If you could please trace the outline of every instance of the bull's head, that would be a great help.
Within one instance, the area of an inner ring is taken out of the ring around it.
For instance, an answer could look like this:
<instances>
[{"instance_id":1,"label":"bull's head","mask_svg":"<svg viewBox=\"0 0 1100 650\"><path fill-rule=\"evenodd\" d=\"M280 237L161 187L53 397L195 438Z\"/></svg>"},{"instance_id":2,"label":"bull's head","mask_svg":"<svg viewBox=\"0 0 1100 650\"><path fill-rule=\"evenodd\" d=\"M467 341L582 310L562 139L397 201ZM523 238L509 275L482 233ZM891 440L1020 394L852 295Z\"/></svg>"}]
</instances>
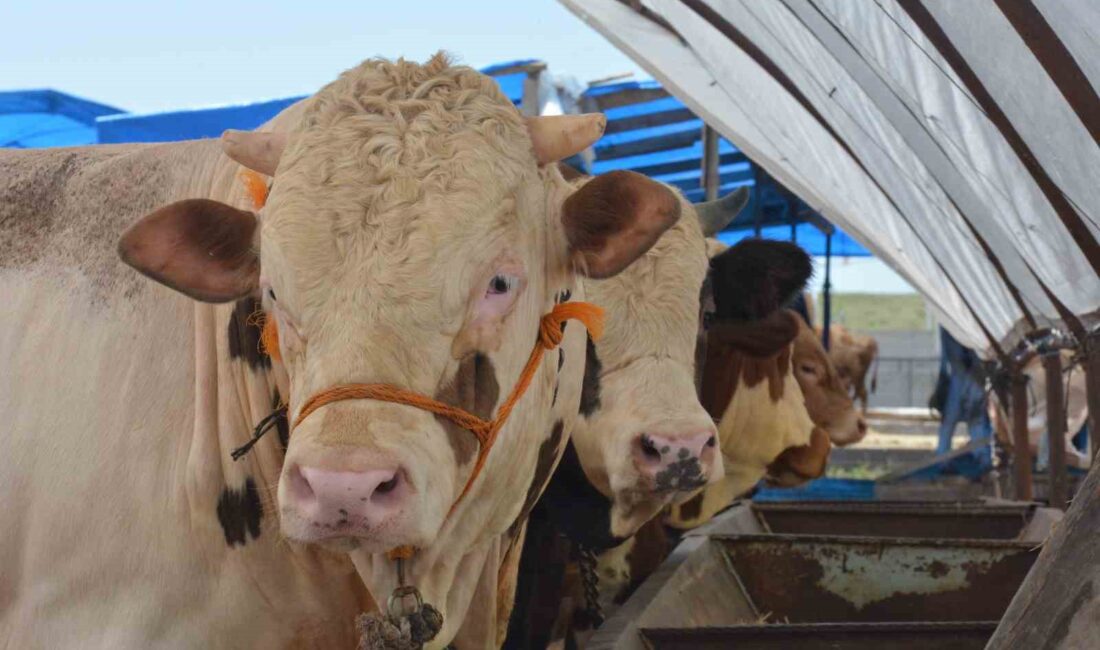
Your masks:
<instances>
[{"instance_id":1,"label":"bull's head","mask_svg":"<svg viewBox=\"0 0 1100 650\"><path fill-rule=\"evenodd\" d=\"M720 482L673 509L668 523L685 528L700 524L767 475L777 484L791 485L822 473L829 448L828 436L812 422L791 364L792 346L798 332L798 316L779 308L804 287L813 269L805 250L785 242L749 239L729 249L712 245L711 275L714 307L713 321L709 330L701 402L719 422L719 445L724 458L725 475Z\"/></svg>"},{"instance_id":2,"label":"bull's head","mask_svg":"<svg viewBox=\"0 0 1100 650\"><path fill-rule=\"evenodd\" d=\"M587 298L606 309L610 317L603 338L589 345L581 417L572 435L577 455L586 476L611 503L609 521L581 524L617 539L630 535L667 504L687 498L703 485L721 477L724 471L714 421L699 403L696 387L696 368L700 326L700 298L708 267L705 239L724 228L747 205L748 191L743 188L720 200L694 206L681 198L684 218L662 236L656 245L626 271L613 279L584 282Z\"/></svg>"},{"instance_id":3,"label":"bull's head","mask_svg":"<svg viewBox=\"0 0 1100 650\"><path fill-rule=\"evenodd\" d=\"M121 238L122 259L151 278L201 301L222 302L253 295L277 324L279 352L290 383L289 420L294 423L305 400L333 386L355 383L392 384L489 418L515 383L535 341L540 319L578 274L593 278L613 277L646 251L678 219L681 204L670 190L635 173L617 172L598 177L574 193L550 162L583 150L603 133L604 117L596 115L524 119L491 79L439 57L424 65L373 60L351 70L307 101L300 124L289 135L231 134L226 150L239 162L275 177L266 205L258 215L204 199L171 204L143 218ZM293 428L277 492L283 534L295 540L378 551L401 545L426 546L435 538L472 471L477 445L469 433L419 408L361 398L326 404ZM535 467L539 436L549 428L555 364L545 364L500 434L492 455L461 507L480 513L472 534L481 540L506 529L515 517Z\"/></svg>"},{"instance_id":4,"label":"bull's head","mask_svg":"<svg viewBox=\"0 0 1100 650\"><path fill-rule=\"evenodd\" d=\"M855 443L863 438L867 430L866 423L857 411L846 387L815 331L804 320L798 318L799 331L794 343L792 362L795 376L803 393L808 413L815 424L825 430L833 444L844 445Z\"/></svg>"}]
</instances>

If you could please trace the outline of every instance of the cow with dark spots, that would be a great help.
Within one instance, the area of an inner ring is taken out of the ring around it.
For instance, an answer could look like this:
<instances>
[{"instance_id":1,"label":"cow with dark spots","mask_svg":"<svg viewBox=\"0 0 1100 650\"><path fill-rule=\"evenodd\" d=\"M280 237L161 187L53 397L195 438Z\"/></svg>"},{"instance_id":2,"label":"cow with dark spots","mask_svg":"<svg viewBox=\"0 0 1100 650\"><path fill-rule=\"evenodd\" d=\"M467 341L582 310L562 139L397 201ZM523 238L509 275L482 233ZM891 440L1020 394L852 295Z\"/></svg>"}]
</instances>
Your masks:
<instances>
[{"instance_id":1,"label":"cow with dark spots","mask_svg":"<svg viewBox=\"0 0 1100 650\"><path fill-rule=\"evenodd\" d=\"M754 483L770 472L789 481L788 461L810 474L810 458L823 459L798 386L791 374L791 346L798 329L779 310L784 301L803 287L811 272L810 260L800 248L783 242L747 241L730 250L698 241L697 276L674 272L670 258L691 269L693 254L662 248L678 231L671 229L646 258L615 282L586 282L586 291L613 314L625 314L619 331L610 329L603 340L589 347L589 361L597 361L596 372L586 367L586 392L599 395L599 402L580 420L570 447L537 510L576 546L599 550L600 603L608 612L658 565L670 547L662 523L652 518L665 506L698 508L700 489ZM692 403L718 425L719 436L706 442L723 464L721 472L704 481L703 455L680 449L645 431L637 439L637 445L624 454L621 445L641 413L656 404L662 414L675 413ZM614 489L612 475L625 476L621 468L639 458L643 460L668 460L654 476L649 491ZM733 430L750 439L757 435L770 439L763 463L757 461L753 444L742 447L728 439ZM748 398L734 408L729 405L736 391ZM568 592L576 603L584 603L582 591ZM645 544L633 538L643 524ZM684 296L692 297L682 308L676 302ZM757 434L750 428L768 420ZM651 312L640 311L638 305L651 305ZM806 447L806 453L782 452ZM708 262L709 254L723 254ZM677 353L668 352L675 341ZM643 264L655 258L652 268Z\"/></svg>"},{"instance_id":2,"label":"cow with dark spots","mask_svg":"<svg viewBox=\"0 0 1100 650\"><path fill-rule=\"evenodd\" d=\"M562 419L559 454L579 415L585 328L572 323L561 341L564 363L546 357L501 428L482 471L474 476L444 426L424 408L372 399L338 400L300 418L311 397L350 383L389 384L427 398L446 390L464 363L473 365L472 409L479 409L489 364L502 396L518 383L547 313L564 287L581 299L580 277L610 278L625 269L680 217L680 202L668 188L632 172L613 172L578 189L567 185L552 163L581 151L600 136L602 116L524 117L491 79L439 56L424 64L374 59L357 66L254 133L229 133L215 141L0 153L0 230L4 231L3 294L0 346L0 416L14 427L0 439L0 495L36 495L5 502L6 534L0 537L0 573L28 586L93 586L51 590L49 607L41 607L38 588L1 591L0 637L11 647L354 647L356 614L384 607L400 571L444 617L435 647L495 646L499 606L511 604L509 550L524 538L515 521L538 482L539 450ZM264 437L239 461L229 456L271 412L275 386L288 405L288 435ZM242 166L275 179L269 196L247 196L241 182ZM258 355L256 300L266 313L269 360ZM414 546L414 561L400 566L386 551ZM468 388L455 386L455 401L466 400ZM377 508L361 509L377 493Z\"/></svg>"},{"instance_id":3,"label":"cow with dark spots","mask_svg":"<svg viewBox=\"0 0 1100 650\"><path fill-rule=\"evenodd\" d=\"M574 555L579 548L598 552L619 545L666 505L688 497L702 485L722 475L722 459L718 451L714 422L698 402L695 385L695 356L700 314L699 299L708 268L705 236L722 228L744 205L748 194L739 192L712 205L694 206L681 199L682 219L662 236L649 252L617 278L582 283L587 298L605 308L609 319L603 336L598 342L588 338L578 423L563 459L531 517L570 539ZM546 612L554 599L546 596L546 576L520 572L520 612ZM529 647L530 640L546 636L534 626L515 620L512 629L534 631L509 640L508 647ZM563 559L543 558L531 566L550 566ZM528 536L528 544L545 549L546 541ZM537 556L538 548L526 551Z\"/></svg>"}]
</instances>

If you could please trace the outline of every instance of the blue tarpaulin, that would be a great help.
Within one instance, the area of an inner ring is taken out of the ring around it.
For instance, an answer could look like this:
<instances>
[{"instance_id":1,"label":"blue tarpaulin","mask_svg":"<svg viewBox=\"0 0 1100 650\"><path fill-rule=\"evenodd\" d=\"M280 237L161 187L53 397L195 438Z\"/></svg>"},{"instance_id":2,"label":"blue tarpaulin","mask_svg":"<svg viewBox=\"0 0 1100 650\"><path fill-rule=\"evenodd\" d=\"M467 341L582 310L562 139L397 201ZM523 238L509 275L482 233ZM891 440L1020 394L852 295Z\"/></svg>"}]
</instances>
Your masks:
<instances>
[{"instance_id":1,"label":"blue tarpaulin","mask_svg":"<svg viewBox=\"0 0 1100 650\"><path fill-rule=\"evenodd\" d=\"M88 145L96 142L95 118L122 113L120 109L52 90L36 90L10 91L0 92L0 147L27 148Z\"/></svg>"}]
</instances>

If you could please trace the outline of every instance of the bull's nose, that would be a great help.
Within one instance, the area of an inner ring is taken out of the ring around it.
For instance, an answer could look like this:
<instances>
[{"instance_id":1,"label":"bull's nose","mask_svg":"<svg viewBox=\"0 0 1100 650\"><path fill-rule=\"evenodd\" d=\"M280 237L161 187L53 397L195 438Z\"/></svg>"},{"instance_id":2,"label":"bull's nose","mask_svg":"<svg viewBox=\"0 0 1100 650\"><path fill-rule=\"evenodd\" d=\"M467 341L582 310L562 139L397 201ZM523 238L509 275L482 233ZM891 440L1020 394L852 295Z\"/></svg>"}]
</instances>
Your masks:
<instances>
[{"instance_id":1,"label":"bull's nose","mask_svg":"<svg viewBox=\"0 0 1100 650\"><path fill-rule=\"evenodd\" d=\"M692 489L705 484L713 465L716 452L716 438L712 430L684 435L670 436L651 434L642 434L635 438L632 451L635 465L642 476L649 483L651 488L661 492Z\"/></svg>"},{"instance_id":2,"label":"bull's nose","mask_svg":"<svg viewBox=\"0 0 1100 650\"><path fill-rule=\"evenodd\" d=\"M289 474L288 505L313 528L317 538L340 536L354 536L384 526L401 512L410 493L404 474L399 468L385 468L356 471L335 471L319 467L293 466Z\"/></svg>"}]
</instances>

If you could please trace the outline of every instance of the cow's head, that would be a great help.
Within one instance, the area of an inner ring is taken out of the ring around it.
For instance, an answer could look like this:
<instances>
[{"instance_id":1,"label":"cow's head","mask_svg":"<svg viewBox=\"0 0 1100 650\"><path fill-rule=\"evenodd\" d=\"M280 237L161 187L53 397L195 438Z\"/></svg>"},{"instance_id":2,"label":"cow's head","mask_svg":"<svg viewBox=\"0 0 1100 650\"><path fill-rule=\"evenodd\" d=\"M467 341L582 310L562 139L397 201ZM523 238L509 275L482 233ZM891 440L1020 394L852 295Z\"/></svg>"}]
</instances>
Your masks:
<instances>
[{"instance_id":1,"label":"cow's head","mask_svg":"<svg viewBox=\"0 0 1100 650\"><path fill-rule=\"evenodd\" d=\"M878 352L877 342L872 337L855 333L840 325L832 325L830 329L830 348L827 354L837 370L839 380L846 391L861 400L863 409L866 410L868 396L866 382L867 372L871 369ZM876 379L873 375L871 382L871 391L875 390ZM822 329L817 328L819 337Z\"/></svg>"},{"instance_id":2,"label":"cow's head","mask_svg":"<svg viewBox=\"0 0 1100 650\"><path fill-rule=\"evenodd\" d=\"M847 389L814 330L799 317L798 322L799 328L794 343L792 361L795 376L802 391L810 417L817 426L823 428L834 445L847 445L860 441L867 432L866 423L856 409Z\"/></svg>"},{"instance_id":3,"label":"cow's head","mask_svg":"<svg viewBox=\"0 0 1100 650\"><path fill-rule=\"evenodd\" d=\"M794 376L791 360L793 343L798 333L798 317L780 307L802 289L813 271L808 255L794 244L749 238L730 248L712 246L711 277L714 311L707 337L707 348L701 394L702 403L719 423L719 445L724 458L725 474L720 482L673 509L668 522L683 528L699 524L766 476L783 485L821 474L828 451L828 437L810 419L802 392Z\"/></svg>"},{"instance_id":4,"label":"cow's head","mask_svg":"<svg viewBox=\"0 0 1100 650\"><path fill-rule=\"evenodd\" d=\"M708 267L705 238L724 228L746 204L749 191L742 189L720 200L694 206L681 198L683 217L648 252L622 274L606 280L584 282L586 298L607 310L608 322L602 339L588 344L581 408L572 441L586 476L600 492L611 500L610 533L617 538L628 536L670 502L685 499L703 485L723 475L722 457L717 448L717 430L712 419L699 403L695 381L697 334L700 327L700 297Z\"/></svg>"},{"instance_id":5,"label":"cow's head","mask_svg":"<svg viewBox=\"0 0 1100 650\"><path fill-rule=\"evenodd\" d=\"M585 148L602 133L603 116L524 119L491 79L439 56L426 64L371 60L349 71L308 100L300 123L287 138L242 133L230 145L235 158L274 176L272 190L259 216L213 201L186 201L167 206L142 219L121 238L121 257L144 274L197 299L217 303L255 294L277 324L279 353L290 380L289 419L294 423L305 400L332 387L353 383L387 383L490 417L514 386L535 343L541 316L553 308L555 295L572 285L576 272L595 279L614 276L642 254L679 218L680 202L667 188L628 171L603 175L574 192L550 163ZM424 410L389 402L357 399L325 404L293 428L277 491L282 531L291 539L380 552L400 545L425 546L434 539L470 475L478 448L471 434ZM498 436L486 466L453 520L476 508L478 537L505 531L519 509L536 463L538 440L548 428L556 368L546 362Z\"/></svg>"}]
</instances>

